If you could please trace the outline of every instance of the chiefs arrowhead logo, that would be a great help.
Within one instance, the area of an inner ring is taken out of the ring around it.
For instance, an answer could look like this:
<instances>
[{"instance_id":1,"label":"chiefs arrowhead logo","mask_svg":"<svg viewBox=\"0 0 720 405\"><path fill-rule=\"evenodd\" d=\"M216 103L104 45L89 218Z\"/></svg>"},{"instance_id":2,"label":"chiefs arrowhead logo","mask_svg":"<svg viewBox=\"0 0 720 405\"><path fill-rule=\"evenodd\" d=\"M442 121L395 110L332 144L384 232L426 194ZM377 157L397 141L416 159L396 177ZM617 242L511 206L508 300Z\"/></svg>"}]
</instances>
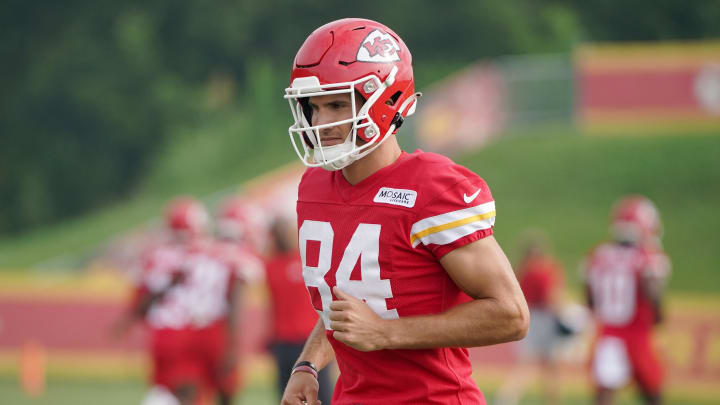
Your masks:
<instances>
[{"instance_id":1,"label":"chiefs arrowhead logo","mask_svg":"<svg viewBox=\"0 0 720 405\"><path fill-rule=\"evenodd\" d=\"M362 42L356 57L356 61L367 62L386 63L400 61L400 47L392 36L377 29L369 34Z\"/></svg>"}]
</instances>

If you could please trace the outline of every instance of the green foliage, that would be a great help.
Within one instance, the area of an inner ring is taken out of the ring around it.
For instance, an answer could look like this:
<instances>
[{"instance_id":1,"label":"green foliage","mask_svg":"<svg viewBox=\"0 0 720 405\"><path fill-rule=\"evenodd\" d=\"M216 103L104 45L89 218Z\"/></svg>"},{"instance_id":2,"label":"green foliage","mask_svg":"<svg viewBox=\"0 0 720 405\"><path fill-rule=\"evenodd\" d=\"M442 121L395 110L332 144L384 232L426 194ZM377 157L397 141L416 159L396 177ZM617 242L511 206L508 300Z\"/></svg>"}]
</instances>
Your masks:
<instances>
[{"instance_id":1,"label":"green foliage","mask_svg":"<svg viewBox=\"0 0 720 405\"><path fill-rule=\"evenodd\" d=\"M137 43L145 43L141 23L128 28L125 19L114 17L119 7L93 8L94 14L76 4L69 4L61 10L51 6L45 8L35 3L11 3L2 8L17 18L2 24L3 61L10 61L5 69L12 71L13 76L3 76L0 158L4 166L0 180L0 232L16 232L27 227L83 212L88 208L102 205L125 193L143 172L152 153L164 139L166 121L176 106L164 105L153 89L164 82L150 61L137 56L142 52L127 43L133 39ZM19 39L19 47L7 47L8 37Z\"/></svg>"},{"instance_id":2,"label":"green foliage","mask_svg":"<svg viewBox=\"0 0 720 405\"><path fill-rule=\"evenodd\" d=\"M173 138L190 136L200 124L232 110L252 120L249 124L239 123L237 130L257 134L274 125L275 112L283 108L280 96L294 54L310 30L334 19L351 16L377 19L396 29L412 49L419 88L475 60L500 55L539 52L567 52L580 40L686 39L719 35L720 6L713 0L641 2L545 0L541 1L497 0L479 2L393 1L370 0L360 3L317 0L290 2L279 0L206 3L187 0L109 2L82 0L61 2L7 0L0 5L0 171L0 234L12 234L83 213L132 195L143 184L157 183L147 176L166 148L173 148Z\"/></svg>"},{"instance_id":3,"label":"green foliage","mask_svg":"<svg viewBox=\"0 0 720 405\"><path fill-rule=\"evenodd\" d=\"M561 5L572 10L584 27L587 34L587 39L595 41L641 41L664 40L684 40L706 38L717 38L720 34L720 2L713 0L692 0L686 1L664 0L636 0L631 2L620 0L596 0L590 1L560 0L547 2Z\"/></svg>"}]
</instances>

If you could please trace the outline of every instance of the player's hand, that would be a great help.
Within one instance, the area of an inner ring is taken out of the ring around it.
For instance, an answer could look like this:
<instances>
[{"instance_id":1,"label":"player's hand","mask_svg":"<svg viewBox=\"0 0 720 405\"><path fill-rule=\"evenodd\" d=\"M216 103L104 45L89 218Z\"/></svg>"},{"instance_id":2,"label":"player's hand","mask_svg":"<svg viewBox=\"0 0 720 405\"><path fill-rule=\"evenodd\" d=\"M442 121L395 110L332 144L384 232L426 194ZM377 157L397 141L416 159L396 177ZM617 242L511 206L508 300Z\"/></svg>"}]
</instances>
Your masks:
<instances>
[{"instance_id":1,"label":"player's hand","mask_svg":"<svg viewBox=\"0 0 720 405\"><path fill-rule=\"evenodd\" d=\"M280 405L320 405L321 401L318 400L319 382L312 374L305 372L298 372L292 374L285 389Z\"/></svg>"},{"instance_id":2,"label":"player's hand","mask_svg":"<svg viewBox=\"0 0 720 405\"><path fill-rule=\"evenodd\" d=\"M334 286L333 293L337 299L330 304L330 327L333 331L333 337L338 340L359 351L370 351L383 349L387 346L388 342L386 321L374 312L365 302L346 293Z\"/></svg>"}]
</instances>

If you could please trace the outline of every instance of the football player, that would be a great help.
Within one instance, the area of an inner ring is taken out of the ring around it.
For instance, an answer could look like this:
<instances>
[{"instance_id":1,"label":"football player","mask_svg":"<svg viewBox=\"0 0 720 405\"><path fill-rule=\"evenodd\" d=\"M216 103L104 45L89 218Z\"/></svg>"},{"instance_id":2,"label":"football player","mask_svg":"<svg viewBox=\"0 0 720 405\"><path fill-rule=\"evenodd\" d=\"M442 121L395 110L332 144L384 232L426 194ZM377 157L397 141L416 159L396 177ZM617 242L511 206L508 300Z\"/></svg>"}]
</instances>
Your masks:
<instances>
[{"instance_id":1,"label":"football player","mask_svg":"<svg viewBox=\"0 0 720 405\"><path fill-rule=\"evenodd\" d=\"M661 307L662 291L670 271L670 263L660 244L662 229L658 210L650 200L642 196L626 196L618 201L613 209L611 224L612 240L595 247L585 261L584 272L588 302L597 321L598 333L591 359L591 374L596 390L596 403L604 405L612 403L614 391L625 386L632 381L636 382L647 404L660 404L663 373L659 359L653 347L652 334L653 326L662 320Z\"/></svg>"},{"instance_id":2,"label":"football player","mask_svg":"<svg viewBox=\"0 0 720 405\"><path fill-rule=\"evenodd\" d=\"M195 382L183 374L183 370L176 366L184 356L176 342L186 341L191 333L189 316L182 301L178 297L179 286L185 282L186 274L183 268L186 245L206 236L209 220L208 214L203 204L191 197L179 197L168 203L165 212L165 225L169 238L150 247L141 255L139 270L134 276L135 291L127 312L115 325L115 334L124 333L136 321L142 321L150 332L150 348L152 363L152 386L142 404L151 405L171 405L191 402L186 397L192 396Z\"/></svg>"},{"instance_id":3,"label":"football player","mask_svg":"<svg viewBox=\"0 0 720 405\"><path fill-rule=\"evenodd\" d=\"M558 388L557 352L563 336L559 326L564 286L564 269L551 254L546 236L538 231L527 232L525 244L523 248L523 257L516 267L516 273L530 311L530 325L527 337L520 342L516 367L508 376L506 381L498 390L495 400L495 405L510 405L520 403L526 387L534 379L539 380L542 404L554 405L560 403Z\"/></svg>"},{"instance_id":4,"label":"football player","mask_svg":"<svg viewBox=\"0 0 720 405\"><path fill-rule=\"evenodd\" d=\"M317 372L335 356L340 372L332 400L333 404L364 404L415 403L432 404L485 404L483 395L472 379L472 369L466 347L489 345L520 339L526 334L529 316L526 302L506 256L494 238L495 204L487 184L478 175L442 156L418 151L409 154L401 150L394 134L415 109L419 94L415 92L410 51L396 33L376 21L352 18L331 22L313 31L296 54L286 94L295 121L288 131L300 160L309 167L299 185L297 206L302 273L313 305L320 318L295 365L281 404L317 404Z\"/></svg>"},{"instance_id":5,"label":"football player","mask_svg":"<svg viewBox=\"0 0 720 405\"><path fill-rule=\"evenodd\" d=\"M142 257L141 270L136 279L136 291L127 314L116 327L119 331L126 330L133 321L142 320L150 331L150 345L153 368L152 375L153 386L143 403L149 405L196 404L204 398L218 394L220 404L229 404L235 379L233 342L234 332L232 318L238 279L237 264L226 255L225 251L208 237L208 214L203 204L192 198L183 197L173 200L168 206L165 219L171 238L168 242L149 249Z\"/></svg>"},{"instance_id":6,"label":"football player","mask_svg":"<svg viewBox=\"0 0 720 405\"><path fill-rule=\"evenodd\" d=\"M264 249L268 239L266 222L263 213L255 205L245 198L239 195L232 195L221 202L216 215L217 233L219 240L226 242L243 256L250 256L258 260L259 255ZM260 272L256 274L246 274L247 277L262 277L262 269L254 269Z\"/></svg>"},{"instance_id":7,"label":"football player","mask_svg":"<svg viewBox=\"0 0 720 405\"><path fill-rule=\"evenodd\" d=\"M318 321L318 315L308 300L302 273L302 267L297 242L297 227L294 215L279 214L272 223L270 229L270 239L269 248L265 258L266 281L270 297L272 320L270 351L274 358L278 371L277 385L280 399L288 382L293 366L302 352L305 341ZM318 398L323 404L329 404L332 395L333 387L328 366L318 372L319 391Z\"/></svg>"},{"instance_id":8,"label":"football player","mask_svg":"<svg viewBox=\"0 0 720 405\"><path fill-rule=\"evenodd\" d=\"M256 247L262 238L263 229L258 222L254 220L252 206L240 196L231 196L222 202L217 212L216 220L218 239L211 245L196 247L197 258L203 258L200 262L205 264L206 269L198 268L201 274L207 275L213 262L218 269L225 269L225 273L218 273L222 278L209 278L208 282L215 283L227 277L227 285L211 287L209 284L204 293L198 289L198 305L202 299L207 303L214 302L214 307L222 310L214 316L205 317L214 319L204 328L206 336L205 347L216 354L210 357L214 373L210 381L211 388L217 392L220 405L231 404L235 393L242 381L243 376L238 371L242 353L237 349L239 316L243 311L243 297L247 284L255 282L264 275L262 263L256 252Z\"/></svg>"}]
</instances>

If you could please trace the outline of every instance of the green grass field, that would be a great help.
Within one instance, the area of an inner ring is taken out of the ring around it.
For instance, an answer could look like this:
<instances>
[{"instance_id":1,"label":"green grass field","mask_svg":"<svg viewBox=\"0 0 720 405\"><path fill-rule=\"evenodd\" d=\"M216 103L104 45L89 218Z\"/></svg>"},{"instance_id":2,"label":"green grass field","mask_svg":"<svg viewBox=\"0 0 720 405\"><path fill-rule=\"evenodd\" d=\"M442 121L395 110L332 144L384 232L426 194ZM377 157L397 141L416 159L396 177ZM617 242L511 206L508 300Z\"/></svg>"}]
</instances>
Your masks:
<instances>
[{"instance_id":1,"label":"green grass field","mask_svg":"<svg viewBox=\"0 0 720 405\"><path fill-rule=\"evenodd\" d=\"M102 381L54 380L49 382L46 393L42 397L30 398L20 391L15 380L0 379L0 399L2 404L15 405L73 405L84 404L120 405L139 404L145 392L146 386L141 381L129 380L112 382ZM277 405L276 395L268 385L252 385L245 388L236 398L235 405ZM588 405L592 403L590 398L587 394L574 393L563 396L562 405ZM674 396L671 392L666 401L666 405L709 405L715 403L709 400L690 400ZM620 394L616 405L638 405L643 404L630 389ZM533 388L520 403L524 405L537 405L542 404ZM493 393L493 388L484 390L488 403L492 403Z\"/></svg>"}]
</instances>

